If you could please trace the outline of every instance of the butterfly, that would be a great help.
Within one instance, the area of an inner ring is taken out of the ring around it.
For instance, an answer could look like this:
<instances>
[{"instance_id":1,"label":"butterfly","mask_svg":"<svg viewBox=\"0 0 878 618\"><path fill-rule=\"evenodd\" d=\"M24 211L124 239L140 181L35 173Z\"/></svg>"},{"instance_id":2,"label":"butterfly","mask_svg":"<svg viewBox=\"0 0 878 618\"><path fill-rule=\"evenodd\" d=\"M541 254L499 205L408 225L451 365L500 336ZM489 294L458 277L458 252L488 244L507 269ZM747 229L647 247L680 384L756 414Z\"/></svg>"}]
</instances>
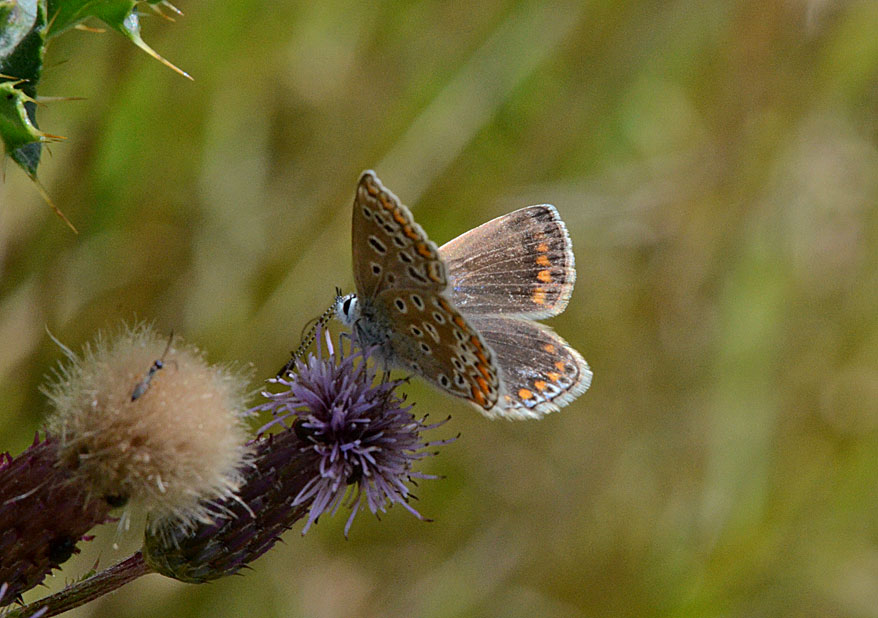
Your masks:
<instances>
[{"instance_id":1,"label":"butterfly","mask_svg":"<svg viewBox=\"0 0 878 618\"><path fill-rule=\"evenodd\" d=\"M567 306L575 281L574 257L567 229L553 205L530 206L493 219L437 248L398 198L382 184L374 172L367 169L359 179L353 205L352 248L356 294L338 295L333 308L337 317L354 332L361 345L372 346L388 368L398 368L414 372L443 391L467 400L488 417L515 419L539 418L568 404L589 388L593 374L582 356L550 328L535 321L560 314Z\"/></svg>"}]
</instances>

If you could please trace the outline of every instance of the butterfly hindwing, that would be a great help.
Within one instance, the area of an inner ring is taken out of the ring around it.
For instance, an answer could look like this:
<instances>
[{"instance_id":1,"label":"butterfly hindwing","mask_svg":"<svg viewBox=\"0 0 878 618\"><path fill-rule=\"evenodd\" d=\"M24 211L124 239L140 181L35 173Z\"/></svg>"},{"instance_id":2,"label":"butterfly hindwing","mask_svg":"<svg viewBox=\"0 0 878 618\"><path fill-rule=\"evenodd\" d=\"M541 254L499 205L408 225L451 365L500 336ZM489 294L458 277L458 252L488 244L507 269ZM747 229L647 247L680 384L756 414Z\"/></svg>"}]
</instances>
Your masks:
<instances>
[{"instance_id":1,"label":"butterfly hindwing","mask_svg":"<svg viewBox=\"0 0 878 618\"><path fill-rule=\"evenodd\" d=\"M466 315L513 315L535 319L542 319L559 314L566 308L575 282L575 263L568 232L556 209L550 205L536 205L520 209L487 222L448 242L439 249L439 254L445 262L452 291L451 300Z\"/></svg>"},{"instance_id":2,"label":"butterfly hindwing","mask_svg":"<svg viewBox=\"0 0 878 618\"><path fill-rule=\"evenodd\" d=\"M588 365L579 353L549 327L527 319L498 316L468 318L494 353L502 384L502 391L496 408L488 413L492 416L515 419L537 418L561 408L587 390L591 383L592 373Z\"/></svg>"}]
</instances>

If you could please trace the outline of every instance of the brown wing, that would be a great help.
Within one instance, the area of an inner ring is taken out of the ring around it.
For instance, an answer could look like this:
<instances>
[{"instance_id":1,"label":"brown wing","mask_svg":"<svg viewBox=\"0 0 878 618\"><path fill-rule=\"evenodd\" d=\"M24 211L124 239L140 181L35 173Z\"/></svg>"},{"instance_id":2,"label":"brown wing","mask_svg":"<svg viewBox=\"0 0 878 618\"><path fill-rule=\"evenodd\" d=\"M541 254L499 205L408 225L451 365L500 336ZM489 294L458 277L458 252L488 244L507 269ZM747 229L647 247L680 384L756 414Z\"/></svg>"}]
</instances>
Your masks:
<instances>
[{"instance_id":1,"label":"brown wing","mask_svg":"<svg viewBox=\"0 0 878 618\"><path fill-rule=\"evenodd\" d=\"M493 353L479 334L452 305L448 299L430 290L416 289L395 289L380 292L374 300L374 305L382 315L386 315L394 327L387 341L391 348L390 358L403 367L423 377L442 390L466 399L485 413L496 406L500 392L500 382Z\"/></svg>"},{"instance_id":2,"label":"brown wing","mask_svg":"<svg viewBox=\"0 0 878 618\"><path fill-rule=\"evenodd\" d=\"M536 205L520 209L487 222L448 242L438 250L447 267L452 301L466 315L511 315L539 319L559 314L565 309L573 289L576 275L573 251L567 230L556 209L550 205Z\"/></svg>"},{"instance_id":3,"label":"brown wing","mask_svg":"<svg viewBox=\"0 0 878 618\"><path fill-rule=\"evenodd\" d=\"M446 270L435 244L431 242L420 226L414 221L410 212L393 193L386 189L372 171L366 170L360 177L353 205L352 246L354 275L357 293L365 299L373 298L380 290L395 288L416 288L445 291L447 287Z\"/></svg>"}]
</instances>

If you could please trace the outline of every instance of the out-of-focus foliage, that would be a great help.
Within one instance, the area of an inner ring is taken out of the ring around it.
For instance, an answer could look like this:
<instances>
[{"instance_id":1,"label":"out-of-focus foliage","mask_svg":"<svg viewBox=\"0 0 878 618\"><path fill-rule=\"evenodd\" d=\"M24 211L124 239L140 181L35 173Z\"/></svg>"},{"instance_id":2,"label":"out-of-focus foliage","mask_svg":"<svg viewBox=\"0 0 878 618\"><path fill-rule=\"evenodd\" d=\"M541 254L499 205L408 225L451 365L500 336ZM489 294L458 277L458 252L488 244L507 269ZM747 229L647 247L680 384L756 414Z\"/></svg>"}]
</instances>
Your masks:
<instances>
[{"instance_id":1,"label":"out-of-focus foliage","mask_svg":"<svg viewBox=\"0 0 878 618\"><path fill-rule=\"evenodd\" d=\"M159 55L142 40L137 6L142 5L150 6L160 15L162 6L173 8L166 0L152 0L145 2L129 0L5 0L0 0L0 97L0 139L3 143L4 151L34 180L42 151L42 144L58 137L38 130L36 122L36 96L43 68L44 57L48 40L93 17L127 37L138 47L182 75L189 76Z\"/></svg>"},{"instance_id":2,"label":"out-of-focus foliage","mask_svg":"<svg viewBox=\"0 0 878 618\"><path fill-rule=\"evenodd\" d=\"M495 2L287 2L180 2L187 16L172 28L142 19L146 37L195 76L191 83L139 55L119 37L74 31L52 40L41 90L90 99L41 108L41 124L67 137L39 167L46 188L82 233L75 237L48 212L24 175L7 173L0 199L0 448L20 452L42 421L46 403L36 388L60 354L44 327L74 348L120 318L152 318L210 351L212 361L253 361L265 378L282 366L306 322L330 303L336 284L350 290L350 204L359 171L373 167L438 243L523 204L554 202L570 228L580 273L570 307L550 323L590 361L595 373L592 389L564 411L538 422L496 423L413 380L407 391L419 411L454 416L445 427L463 435L424 468L447 479L420 487L417 510L437 521L428 525L393 509L380 521L358 520L344 542L344 517L322 519L302 540L293 532L243 577L194 588L147 577L77 615L528 616L538 615L875 616L878 605L878 59L878 3L860 0ZM123 551L111 549L115 531L108 526L95 544L64 569L67 576L123 557L139 540L122 536Z\"/></svg>"}]
</instances>

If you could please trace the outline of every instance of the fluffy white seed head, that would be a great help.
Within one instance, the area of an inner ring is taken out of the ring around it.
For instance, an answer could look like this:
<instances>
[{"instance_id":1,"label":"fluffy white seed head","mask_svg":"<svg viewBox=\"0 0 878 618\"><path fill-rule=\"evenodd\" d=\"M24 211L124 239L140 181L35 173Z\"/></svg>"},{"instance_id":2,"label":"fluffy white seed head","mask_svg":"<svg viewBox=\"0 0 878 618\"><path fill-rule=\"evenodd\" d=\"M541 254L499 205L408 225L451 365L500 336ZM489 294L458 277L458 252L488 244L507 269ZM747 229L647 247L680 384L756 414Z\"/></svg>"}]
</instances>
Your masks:
<instances>
[{"instance_id":1,"label":"fluffy white seed head","mask_svg":"<svg viewBox=\"0 0 878 618\"><path fill-rule=\"evenodd\" d=\"M187 526L212 520L213 502L233 494L241 482L241 468L248 463L247 432L245 425L246 377L207 363L197 349L175 337L168 346L169 336L160 335L147 325L138 325L87 345L80 357L69 353L53 381L44 389L53 407L47 430L60 440L59 460L76 474L85 476L97 497L143 505L150 514L150 526L179 525Z\"/></svg>"}]
</instances>

